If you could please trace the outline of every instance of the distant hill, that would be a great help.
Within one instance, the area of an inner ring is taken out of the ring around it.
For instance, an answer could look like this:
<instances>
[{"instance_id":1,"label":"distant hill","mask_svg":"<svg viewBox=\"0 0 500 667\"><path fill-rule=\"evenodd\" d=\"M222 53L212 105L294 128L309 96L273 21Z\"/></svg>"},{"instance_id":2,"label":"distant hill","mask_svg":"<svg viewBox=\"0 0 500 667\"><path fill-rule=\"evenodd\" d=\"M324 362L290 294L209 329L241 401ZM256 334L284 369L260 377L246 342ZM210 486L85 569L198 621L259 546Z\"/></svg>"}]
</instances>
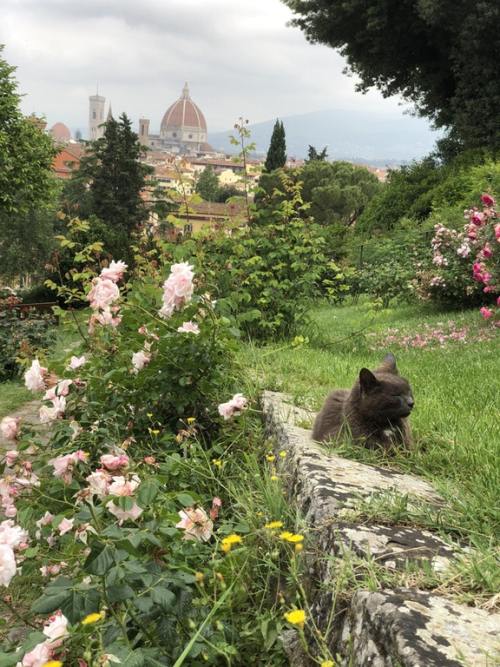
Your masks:
<instances>
[{"instance_id":1,"label":"distant hill","mask_svg":"<svg viewBox=\"0 0 500 667\"><path fill-rule=\"evenodd\" d=\"M406 115L385 115L363 111L329 110L291 116L282 118L286 130L287 152L290 157L306 158L309 143L319 149L328 146L329 159L346 159L380 165L406 162L422 157L432 151L440 133L432 132L426 120ZM275 119L248 126L252 134L252 140L256 142L258 154L267 152ZM209 133L209 142L216 149L229 153L237 152L230 143L228 137L233 131Z\"/></svg>"}]
</instances>

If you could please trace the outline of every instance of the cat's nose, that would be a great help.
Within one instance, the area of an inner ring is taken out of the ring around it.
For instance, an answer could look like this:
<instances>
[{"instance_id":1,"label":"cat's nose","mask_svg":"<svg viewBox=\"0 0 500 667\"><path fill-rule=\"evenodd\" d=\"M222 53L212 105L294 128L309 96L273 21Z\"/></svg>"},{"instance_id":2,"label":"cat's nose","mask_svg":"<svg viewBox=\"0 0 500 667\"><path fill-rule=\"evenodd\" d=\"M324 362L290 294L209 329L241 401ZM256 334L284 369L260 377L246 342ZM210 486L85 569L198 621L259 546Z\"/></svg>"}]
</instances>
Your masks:
<instances>
[{"instance_id":1,"label":"cat's nose","mask_svg":"<svg viewBox=\"0 0 500 667\"><path fill-rule=\"evenodd\" d=\"M413 409L414 405L414 399L411 397L410 396L407 400L407 403L410 409Z\"/></svg>"}]
</instances>

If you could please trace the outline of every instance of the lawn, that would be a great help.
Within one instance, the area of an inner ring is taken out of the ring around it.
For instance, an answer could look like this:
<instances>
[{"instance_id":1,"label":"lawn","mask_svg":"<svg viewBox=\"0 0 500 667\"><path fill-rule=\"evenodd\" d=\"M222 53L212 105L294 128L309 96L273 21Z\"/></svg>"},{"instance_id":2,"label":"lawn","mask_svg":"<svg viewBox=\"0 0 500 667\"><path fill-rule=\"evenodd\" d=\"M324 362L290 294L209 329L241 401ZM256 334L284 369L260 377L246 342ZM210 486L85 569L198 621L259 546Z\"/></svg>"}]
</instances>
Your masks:
<instances>
[{"instance_id":1,"label":"lawn","mask_svg":"<svg viewBox=\"0 0 500 667\"><path fill-rule=\"evenodd\" d=\"M311 311L311 323L301 334L309 339L301 346L273 344L267 347L245 346L244 357L251 376L260 387L290 393L297 404L318 410L330 389L352 386L361 367L375 368L387 351L395 353L401 374L409 379L413 387L416 406L411 418L416 444L412 452L401 452L388 459L381 453L370 452L348 443L335 446L343 455L390 466L428 478L448 500L450 511L446 518L428 520L432 527L444 529L486 549L491 557L492 544L499 533L500 437L498 402L500 394L499 334L484 324L477 311L453 312L437 312L422 306L404 306L375 312L366 303L340 307L322 306Z\"/></svg>"}]
</instances>

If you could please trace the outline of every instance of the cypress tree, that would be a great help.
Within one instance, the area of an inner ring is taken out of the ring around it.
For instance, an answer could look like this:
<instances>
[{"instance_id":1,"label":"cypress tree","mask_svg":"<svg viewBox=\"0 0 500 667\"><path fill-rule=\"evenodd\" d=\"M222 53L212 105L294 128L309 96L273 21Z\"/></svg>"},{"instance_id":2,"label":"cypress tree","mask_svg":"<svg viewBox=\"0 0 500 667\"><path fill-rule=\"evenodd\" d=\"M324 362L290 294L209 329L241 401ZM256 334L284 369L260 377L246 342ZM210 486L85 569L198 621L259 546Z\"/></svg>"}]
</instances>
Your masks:
<instances>
[{"instance_id":1,"label":"cypress tree","mask_svg":"<svg viewBox=\"0 0 500 667\"><path fill-rule=\"evenodd\" d=\"M266 172L270 172L276 169L284 167L286 160L286 143L284 126L282 122L276 119L264 167Z\"/></svg>"}]
</instances>

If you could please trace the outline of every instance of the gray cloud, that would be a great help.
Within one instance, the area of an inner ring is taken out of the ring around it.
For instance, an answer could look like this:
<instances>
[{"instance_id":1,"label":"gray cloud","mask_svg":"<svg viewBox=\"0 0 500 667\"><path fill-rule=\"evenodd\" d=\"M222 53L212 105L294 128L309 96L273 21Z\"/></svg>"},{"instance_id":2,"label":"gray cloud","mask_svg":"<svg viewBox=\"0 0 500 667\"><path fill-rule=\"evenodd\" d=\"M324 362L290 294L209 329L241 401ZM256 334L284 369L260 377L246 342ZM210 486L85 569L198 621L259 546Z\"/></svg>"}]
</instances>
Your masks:
<instances>
[{"instance_id":1,"label":"gray cloud","mask_svg":"<svg viewBox=\"0 0 500 667\"><path fill-rule=\"evenodd\" d=\"M1 0L0 43L6 44L5 55L10 63L18 66L17 73L25 112L45 113L49 124L61 120L71 127L86 130L88 95L94 93L98 82L100 91L112 103L114 112L126 111L135 122L139 116L150 117L152 129L157 129L164 111L179 95L184 81L189 81L193 98L205 113L210 131L230 128L237 116L244 115L253 122L328 108L358 108L386 114L401 114L397 99L384 100L376 90L364 96L354 91L355 81L341 73L345 63L339 55L327 47L309 44L298 29L286 27L292 13L278 0L144 0L140 3L133 0Z\"/></svg>"}]
</instances>

